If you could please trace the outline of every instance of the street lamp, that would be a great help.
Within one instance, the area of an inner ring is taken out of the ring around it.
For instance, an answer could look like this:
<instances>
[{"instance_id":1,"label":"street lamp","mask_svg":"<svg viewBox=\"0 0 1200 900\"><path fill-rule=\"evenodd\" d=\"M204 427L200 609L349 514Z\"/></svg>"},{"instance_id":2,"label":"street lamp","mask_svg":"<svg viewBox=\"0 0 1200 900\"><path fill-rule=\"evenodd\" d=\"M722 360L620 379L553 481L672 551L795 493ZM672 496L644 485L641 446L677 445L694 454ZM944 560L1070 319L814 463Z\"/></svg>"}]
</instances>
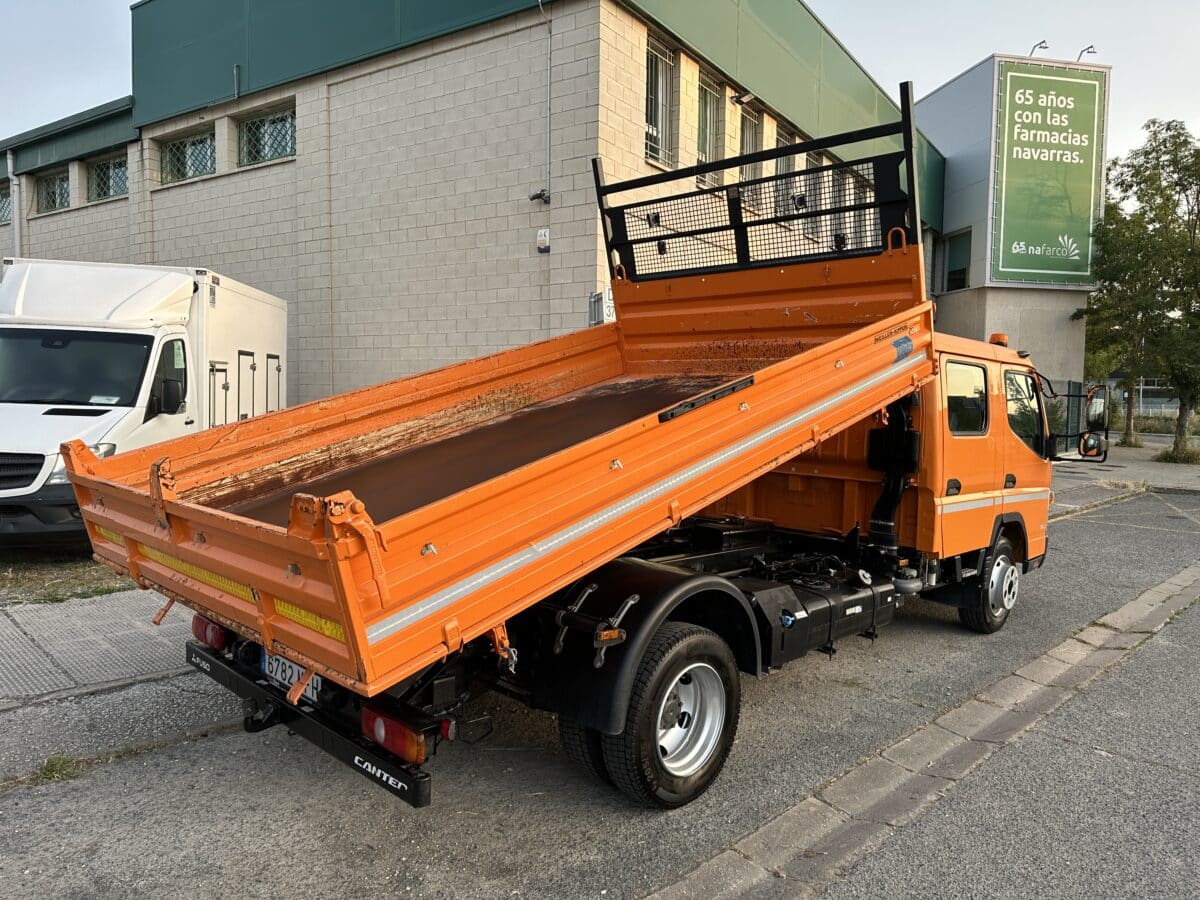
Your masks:
<instances>
[{"instance_id":1,"label":"street lamp","mask_svg":"<svg viewBox=\"0 0 1200 900\"><path fill-rule=\"evenodd\" d=\"M1036 43L1031 49L1029 56L1031 57L1039 50L1046 50L1050 49L1049 44L1043 39Z\"/></svg>"},{"instance_id":2,"label":"street lamp","mask_svg":"<svg viewBox=\"0 0 1200 900\"><path fill-rule=\"evenodd\" d=\"M1087 47L1080 51L1077 57L1077 62L1081 61L1083 55L1095 55L1097 52L1096 48L1091 44L1087 46Z\"/></svg>"}]
</instances>

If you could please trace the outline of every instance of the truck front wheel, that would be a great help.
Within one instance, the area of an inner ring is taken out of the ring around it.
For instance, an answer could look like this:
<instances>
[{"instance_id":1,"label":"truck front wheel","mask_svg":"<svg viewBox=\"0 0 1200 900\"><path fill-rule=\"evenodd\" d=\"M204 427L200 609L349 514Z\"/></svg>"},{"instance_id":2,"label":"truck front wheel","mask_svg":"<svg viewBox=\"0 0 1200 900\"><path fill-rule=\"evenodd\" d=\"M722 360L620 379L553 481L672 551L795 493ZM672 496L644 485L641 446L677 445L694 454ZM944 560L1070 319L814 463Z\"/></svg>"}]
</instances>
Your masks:
<instances>
[{"instance_id":1,"label":"truck front wheel","mask_svg":"<svg viewBox=\"0 0 1200 900\"><path fill-rule=\"evenodd\" d=\"M1016 561L1012 544L1007 537L1000 537L987 555L981 572L967 588L971 591L969 604L959 608L961 622L972 630L986 634L997 632L1006 622L1018 596L1020 584L1020 566Z\"/></svg>"},{"instance_id":2,"label":"truck front wheel","mask_svg":"<svg viewBox=\"0 0 1200 900\"><path fill-rule=\"evenodd\" d=\"M655 632L639 665L632 690L624 731L618 735L601 735L605 766L614 784L628 796L646 805L673 808L686 804L704 792L718 776L734 741L740 709L740 683L735 659L728 645L713 631L685 622L666 622Z\"/></svg>"}]
</instances>

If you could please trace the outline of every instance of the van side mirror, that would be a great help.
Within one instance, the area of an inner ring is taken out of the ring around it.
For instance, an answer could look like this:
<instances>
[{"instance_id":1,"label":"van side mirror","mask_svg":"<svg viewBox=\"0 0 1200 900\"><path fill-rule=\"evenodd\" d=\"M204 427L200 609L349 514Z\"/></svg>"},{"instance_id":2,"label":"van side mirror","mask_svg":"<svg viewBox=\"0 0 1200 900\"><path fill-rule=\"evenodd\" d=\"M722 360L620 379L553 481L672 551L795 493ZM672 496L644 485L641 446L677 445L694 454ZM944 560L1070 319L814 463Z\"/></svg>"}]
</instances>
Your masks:
<instances>
[{"instance_id":1,"label":"van side mirror","mask_svg":"<svg viewBox=\"0 0 1200 900\"><path fill-rule=\"evenodd\" d=\"M1108 440L1102 435L1089 431L1080 436L1078 447L1078 452L1081 458L1102 462L1107 458Z\"/></svg>"},{"instance_id":2,"label":"van side mirror","mask_svg":"<svg viewBox=\"0 0 1200 900\"><path fill-rule=\"evenodd\" d=\"M173 379L163 379L161 386L161 404L159 414L173 415L179 412L183 405L183 389L180 381Z\"/></svg>"}]
</instances>

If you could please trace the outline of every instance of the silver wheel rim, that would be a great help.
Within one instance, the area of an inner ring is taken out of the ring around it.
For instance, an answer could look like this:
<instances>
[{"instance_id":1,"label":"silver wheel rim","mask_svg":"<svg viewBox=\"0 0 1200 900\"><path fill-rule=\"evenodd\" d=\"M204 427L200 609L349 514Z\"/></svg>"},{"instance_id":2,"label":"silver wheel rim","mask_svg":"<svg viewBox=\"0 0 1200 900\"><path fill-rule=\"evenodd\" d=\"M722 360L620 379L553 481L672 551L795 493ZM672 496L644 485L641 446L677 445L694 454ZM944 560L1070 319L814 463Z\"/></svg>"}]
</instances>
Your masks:
<instances>
[{"instance_id":1,"label":"silver wheel rim","mask_svg":"<svg viewBox=\"0 0 1200 900\"><path fill-rule=\"evenodd\" d=\"M712 756L719 745L726 713L726 699L724 682L714 668L706 663L692 663L679 673L664 694L657 716L657 745L660 762L672 776L686 777L700 770Z\"/></svg>"},{"instance_id":2,"label":"silver wheel rim","mask_svg":"<svg viewBox=\"0 0 1200 900\"><path fill-rule=\"evenodd\" d=\"M1020 573L1009 557L1002 555L997 558L991 570L989 581L989 604L992 614L997 617L1005 615L1013 608L1018 597Z\"/></svg>"}]
</instances>

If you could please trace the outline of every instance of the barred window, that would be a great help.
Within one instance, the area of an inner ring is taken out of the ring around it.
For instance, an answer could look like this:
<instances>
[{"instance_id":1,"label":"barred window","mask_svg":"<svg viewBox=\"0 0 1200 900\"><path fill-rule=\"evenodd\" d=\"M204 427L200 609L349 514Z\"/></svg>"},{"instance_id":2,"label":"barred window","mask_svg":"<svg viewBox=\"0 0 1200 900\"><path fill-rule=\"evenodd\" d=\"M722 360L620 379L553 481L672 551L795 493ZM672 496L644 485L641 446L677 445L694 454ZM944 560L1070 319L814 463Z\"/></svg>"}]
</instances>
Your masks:
<instances>
[{"instance_id":1,"label":"barred window","mask_svg":"<svg viewBox=\"0 0 1200 900\"><path fill-rule=\"evenodd\" d=\"M675 51L669 48L653 35L648 35L647 49L645 155L649 159L667 166L674 166L673 123L672 95L674 86L676 62Z\"/></svg>"},{"instance_id":2,"label":"barred window","mask_svg":"<svg viewBox=\"0 0 1200 900\"><path fill-rule=\"evenodd\" d=\"M165 184L215 173L215 139L212 130L165 143L160 146L160 164L161 182Z\"/></svg>"},{"instance_id":3,"label":"barred window","mask_svg":"<svg viewBox=\"0 0 1200 900\"><path fill-rule=\"evenodd\" d=\"M740 154L744 155L757 152L763 149L762 138L762 124L760 112L744 104L741 111ZM742 188L743 204L757 209L761 206L762 194L764 185L758 184ZM762 177L763 171L761 163L753 163L739 167L739 180L745 182Z\"/></svg>"},{"instance_id":4,"label":"barred window","mask_svg":"<svg viewBox=\"0 0 1200 900\"><path fill-rule=\"evenodd\" d=\"M700 72L699 84L697 150L698 164L705 164L722 158L721 104L722 90L720 84L706 72ZM713 172L700 175L697 180L699 185L707 187L720 185L722 172Z\"/></svg>"},{"instance_id":5,"label":"barred window","mask_svg":"<svg viewBox=\"0 0 1200 900\"><path fill-rule=\"evenodd\" d=\"M41 213L68 208L70 204L69 174L66 170L57 172L36 176L36 204L37 212Z\"/></svg>"},{"instance_id":6,"label":"barred window","mask_svg":"<svg viewBox=\"0 0 1200 900\"><path fill-rule=\"evenodd\" d=\"M779 216L790 215L797 212L793 198L799 191L798 178L793 177L781 178L775 184L775 214ZM789 176L796 171L796 155L779 157L776 162L776 171L779 176ZM795 136L781 126L777 129L776 148L782 148L790 146L795 143Z\"/></svg>"},{"instance_id":7,"label":"barred window","mask_svg":"<svg viewBox=\"0 0 1200 900\"><path fill-rule=\"evenodd\" d=\"M0 184L0 223L6 223L11 221L11 216L12 210L10 189L7 182Z\"/></svg>"},{"instance_id":8,"label":"barred window","mask_svg":"<svg viewBox=\"0 0 1200 900\"><path fill-rule=\"evenodd\" d=\"M88 168L88 202L128 195L127 169L127 160L125 156L121 156L89 163Z\"/></svg>"},{"instance_id":9,"label":"barred window","mask_svg":"<svg viewBox=\"0 0 1200 900\"><path fill-rule=\"evenodd\" d=\"M239 167L296 155L295 109L277 111L238 123L239 149Z\"/></svg>"}]
</instances>

